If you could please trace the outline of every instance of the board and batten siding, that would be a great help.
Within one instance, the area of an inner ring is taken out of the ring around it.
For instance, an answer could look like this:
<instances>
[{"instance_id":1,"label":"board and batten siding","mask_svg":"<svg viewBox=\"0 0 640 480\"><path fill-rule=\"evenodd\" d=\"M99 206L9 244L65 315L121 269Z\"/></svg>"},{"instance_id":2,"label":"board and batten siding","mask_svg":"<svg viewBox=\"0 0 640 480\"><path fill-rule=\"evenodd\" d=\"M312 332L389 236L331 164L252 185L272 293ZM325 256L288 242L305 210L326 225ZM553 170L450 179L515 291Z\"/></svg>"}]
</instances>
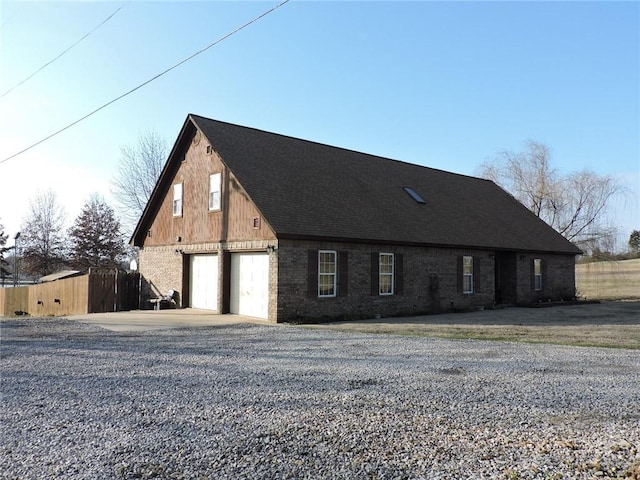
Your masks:
<instances>
[{"instance_id":1,"label":"board and batten siding","mask_svg":"<svg viewBox=\"0 0 640 480\"><path fill-rule=\"evenodd\" d=\"M233 174L228 170L215 151L208 143L204 137L197 134L174 154L182 159L175 173L170 180L168 188L149 229L144 243L145 247L153 246L206 243L210 242L260 240L276 238L274 233ZM216 173L221 173L221 210L209 211L209 177ZM182 216L173 216L173 185L182 183Z\"/></svg>"}]
</instances>

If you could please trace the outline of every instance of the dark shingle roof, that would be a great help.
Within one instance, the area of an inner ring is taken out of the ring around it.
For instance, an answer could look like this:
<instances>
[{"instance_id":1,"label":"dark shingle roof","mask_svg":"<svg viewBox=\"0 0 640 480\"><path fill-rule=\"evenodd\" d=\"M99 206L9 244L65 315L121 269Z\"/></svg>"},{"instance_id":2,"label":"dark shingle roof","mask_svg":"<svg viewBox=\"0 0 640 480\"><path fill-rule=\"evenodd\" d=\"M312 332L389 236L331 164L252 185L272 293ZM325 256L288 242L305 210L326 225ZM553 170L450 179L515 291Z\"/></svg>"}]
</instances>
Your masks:
<instances>
[{"instance_id":1,"label":"dark shingle roof","mask_svg":"<svg viewBox=\"0 0 640 480\"><path fill-rule=\"evenodd\" d=\"M209 119L191 114L188 118L201 130L222 160L234 174L279 237L316 237L346 240L517 250L577 254L579 250L493 182L326 145ZM425 200L424 204L417 203L402 187L410 187Z\"/></svg>"}]
</instances>

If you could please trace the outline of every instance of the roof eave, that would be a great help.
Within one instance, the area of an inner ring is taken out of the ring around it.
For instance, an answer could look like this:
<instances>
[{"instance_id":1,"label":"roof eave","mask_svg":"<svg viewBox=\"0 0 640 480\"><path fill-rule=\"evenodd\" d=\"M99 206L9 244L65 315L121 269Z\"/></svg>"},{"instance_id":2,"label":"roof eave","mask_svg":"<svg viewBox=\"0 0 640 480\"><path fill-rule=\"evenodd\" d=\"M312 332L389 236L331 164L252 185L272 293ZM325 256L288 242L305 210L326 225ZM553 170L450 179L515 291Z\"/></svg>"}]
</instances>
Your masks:
<instances>
[{"instance_id":1,"label":"roof eave","mask_svg":"<svg viewBox=\"0 0 640 480\"><path fill-rule=\"evenodd\" d=\"M277 233L276 236L279 240L298 240L324 242L349 243L383 245L393 245L413 247L442 248L487 250L510 252L523 252L545 254L578 255L582 254L581 250L577 248L571 251L515 248L485 245L471 245L443 243L435 243L411 241L402 241L390 239L372 239L349 237L308 235L291 233Z\"/></svg>"}]
</instances>

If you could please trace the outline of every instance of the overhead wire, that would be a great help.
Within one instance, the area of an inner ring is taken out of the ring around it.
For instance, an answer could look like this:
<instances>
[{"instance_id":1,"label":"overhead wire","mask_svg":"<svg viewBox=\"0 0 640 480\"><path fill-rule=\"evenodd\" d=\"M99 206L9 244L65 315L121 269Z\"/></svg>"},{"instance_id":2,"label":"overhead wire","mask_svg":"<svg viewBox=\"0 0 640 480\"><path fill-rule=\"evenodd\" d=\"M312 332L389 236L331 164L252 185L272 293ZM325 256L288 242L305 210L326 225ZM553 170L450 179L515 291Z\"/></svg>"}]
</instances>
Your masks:
<instances>
[{"instance_id":1,"label":"overhead wire","mask_svg":"<svg viewBox=\"0 0 640 480\"><path fill-rule=\"evenodd\" d=\"M0 165L26 152L52 138L83 121L107 107L145 86L206 51L269 14L278 9L291 0L284 0L278 4L245 23L189 56L142 83L130 90L113 99L73 122L47 136L16 153L0 161Z\"/></svg>"},{"instance_id":2,"label":"overhead wire","mask_svg":"<svg viewBox=\"0 0 640 480\"><path fill-rule=\"evenodd\" d=\"M118 8L106 18L99 24L75 42L52 59L40 67L28 76L0 95L0 98L2 98L26 82L32 78L48 66L50 65L60 58L88 37L106 23L120 11L126 4L126 3Z\"/></svg>"}]
</instances>

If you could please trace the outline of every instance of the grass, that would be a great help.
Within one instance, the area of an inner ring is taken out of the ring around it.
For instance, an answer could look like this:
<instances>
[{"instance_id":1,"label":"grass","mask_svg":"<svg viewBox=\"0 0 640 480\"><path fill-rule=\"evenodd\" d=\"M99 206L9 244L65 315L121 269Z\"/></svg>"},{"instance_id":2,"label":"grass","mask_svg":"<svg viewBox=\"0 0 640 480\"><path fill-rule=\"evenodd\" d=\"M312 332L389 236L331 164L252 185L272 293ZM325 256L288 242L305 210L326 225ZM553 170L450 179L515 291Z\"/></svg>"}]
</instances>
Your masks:
<instances>
[{"instance_id":1,"label":"grass","mask_svg":"<svg viewBox=\"0 0 640 480\"><path fill-rule=\"evenodd\" d=\"M555 344L572 346L640 349L640 259L578 264L576 268L576 280L579 299L602 300L603 304L589 305L563 306L540 309L522 308L470 313L448 314L397 319L350 321L311 325L305 325L305 328L323 328L364 333L419 336L445 338Z\"/></svg>"},{"instance_id":2,"label":"grass","mask_svg":"<svg viewBox=\"0 0 640 480\"><path fill-rule=\"evenodd\" d=\"M582 326L572 325L568 326L548 325L543 326L468 324L433 324L427 322L423 323L388 323L354 322L335 324L327 324L319 327L354 332L380 334L419 336L454 339L472 339L479 340L553 344L586 347L640 349L640 322L636 325L595 325L591 324ZM311 329L317 326L306 326Z\"/></svg>"},{"instance_id":3,"label":"grass","mask_svg":"<svg viewBox=\"0 0 640 480\"><path fill-rule=\"evenodd\" d=\"M612 278L633 284L636 290L640 289L640 260L623 261L592 267L582 278L598 284L601 292L608 297L620 296L620 292L627 292L625 296L636 301L605 301L587 304L567 304L544 308L514 308L400 318L375 319L326 323L306 328L324 328L363 333L419 336L455 339L466 339L566 345L570 346L620 348L640 350L640 291L632 295L627 286L616 283ZM599 275L599 281L589 279ZM604 290L605 279L609 289Z\"/></svg>"},{"instance_id":4,"label":"grass","mask_svg":"<svg viewBox=\"0 0 640 480\"><path fill-rule=\"evenodd\" d=\"M580 298L607 300L619 300L640 299L640 259L633 259L629 260L584 263L576 265L576 279L578 294Z\"/></svg>"},{"instance_id":5,"label":"grass","mask_svg":"<svg viewBox=\"0 0 640 480\"><path fill-rule=\"evenodd\" d=\"M433 336L438 338L469 339L552 344L585 347L616 348L640 349L640 325L634 327L630 326L611 328L604 328L600 325L596 330L592 326L588 328L577 329L576 327L522 327L518 326L501 330L496 332L486 328L487 326L473 328L465 327L456 332L434 332Z\"/></svg>"}]
</instances>

